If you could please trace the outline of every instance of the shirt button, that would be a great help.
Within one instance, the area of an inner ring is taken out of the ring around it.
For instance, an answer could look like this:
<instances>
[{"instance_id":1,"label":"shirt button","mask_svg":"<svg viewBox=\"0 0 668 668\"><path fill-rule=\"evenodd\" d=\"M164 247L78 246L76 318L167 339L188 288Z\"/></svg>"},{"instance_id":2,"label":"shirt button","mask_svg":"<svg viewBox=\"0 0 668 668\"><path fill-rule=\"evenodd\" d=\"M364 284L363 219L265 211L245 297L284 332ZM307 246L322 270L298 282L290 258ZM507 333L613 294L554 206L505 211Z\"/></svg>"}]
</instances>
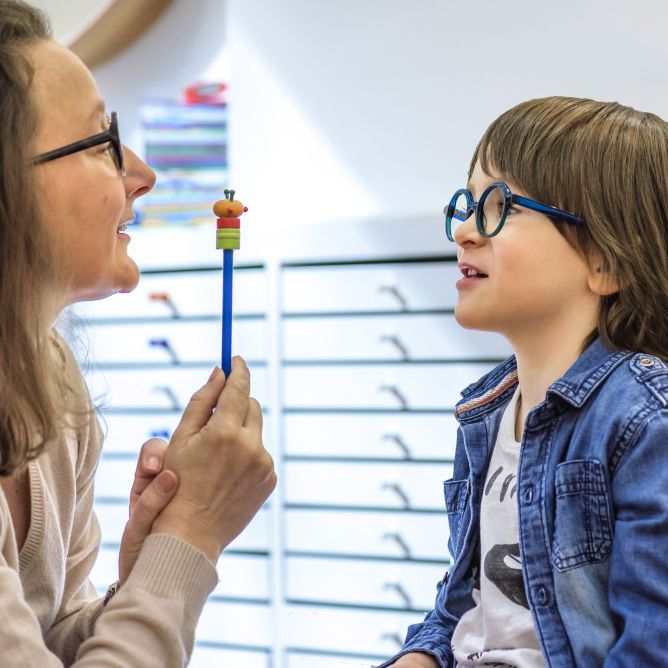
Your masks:
<instances>
[{"instance_id":1,"label":"shirt button","mask_svg":"<svg viewBox=\"0 0 668 668\"><path fill-rule=\"evenodd\" d=\"M531 504L533 499L533 487L532 485L528 485L525 489L523 493L523 499L526 504Z\"/></svg>"},{"instance_id":2,"label":"shirt button","mask_svg":"<svg viewBox=\"0 0 668 668\"><path fill-rule=\"evenodd\" d=\"M645 357L639 360L639 364L645 367L651 367L653 366L655 362L654 360L650 358Z\"/></svg>"},{"instance_id":3,"label":"shirt button","mask_svg":"<svg viewBox=\"0 0 668 668\"><path fill-rule=\"evenodd\" d=\"M544 586L540 585L534 588L534 595L535 599L540 605L544 605L548 603L549 599L549 595L547 590Z\"/></svg>"}]
</instances>

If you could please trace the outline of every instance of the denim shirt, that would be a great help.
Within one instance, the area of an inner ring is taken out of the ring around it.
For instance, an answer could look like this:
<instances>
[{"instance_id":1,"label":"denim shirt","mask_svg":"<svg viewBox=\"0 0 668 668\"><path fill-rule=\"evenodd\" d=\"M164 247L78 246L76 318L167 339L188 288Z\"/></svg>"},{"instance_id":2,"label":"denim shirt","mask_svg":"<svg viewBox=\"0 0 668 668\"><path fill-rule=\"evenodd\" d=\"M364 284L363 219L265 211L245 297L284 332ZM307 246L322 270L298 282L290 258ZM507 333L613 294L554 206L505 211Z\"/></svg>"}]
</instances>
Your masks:
<instances>
[{"instance_id":1,"label":"denim shirt","mask_svg":"<svg viewBox=\"0 0 668 668\"><path fill-rule=\"evenodd\" d=\"M567 373L548 388L545 400L529 412L525 424L518 470L519 537L526 594L546 665L554 668L583 667L668 666L668 364L651 355L609 351L598 338L581 355ZM442 668L455 666L450 644L453 632L462 614L473 607L472 590L478 578L480 506L485 478L502 415L518 383L515 358L510 358L464 391L455 411L459 422L453 478L443 483L450 530L451 569L439 584L434 610L420 623L409 627L403 650L382 666L390 665L402 654L415 651L430 654Z\"/></svg>"}]
</instances>

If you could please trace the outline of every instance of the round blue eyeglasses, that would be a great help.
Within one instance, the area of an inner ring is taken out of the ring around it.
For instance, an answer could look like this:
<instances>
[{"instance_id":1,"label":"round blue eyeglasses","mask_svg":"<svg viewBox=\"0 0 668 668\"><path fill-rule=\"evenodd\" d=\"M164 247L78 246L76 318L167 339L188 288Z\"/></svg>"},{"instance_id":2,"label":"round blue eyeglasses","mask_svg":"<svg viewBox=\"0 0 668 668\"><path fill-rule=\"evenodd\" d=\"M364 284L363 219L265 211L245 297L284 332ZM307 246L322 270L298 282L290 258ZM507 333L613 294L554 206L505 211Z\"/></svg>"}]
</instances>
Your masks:
<instances>
[{"instance_id":1,"label":"round blue eyeglasses","mask_svg":"<svg viewBox=\"0 0 668 668\"><path fill-rule=\"evenodd\" d=\"M444 208L446 237L451 241L455 241L454 235L459 226L465 222L471 215L475 214L476 227L480 236L487 238L495 237L504 226L508 212L513 205L518 205L543 214L554 220L560 220L575 225L584 226L584 221L576 215L546 204L521 196L512 193L508 185L503 182L495 182L485 189L478 202L474 201L473 194L467 189L460 189L455 192L448 205Z\"/></svg>"}]
</instances>

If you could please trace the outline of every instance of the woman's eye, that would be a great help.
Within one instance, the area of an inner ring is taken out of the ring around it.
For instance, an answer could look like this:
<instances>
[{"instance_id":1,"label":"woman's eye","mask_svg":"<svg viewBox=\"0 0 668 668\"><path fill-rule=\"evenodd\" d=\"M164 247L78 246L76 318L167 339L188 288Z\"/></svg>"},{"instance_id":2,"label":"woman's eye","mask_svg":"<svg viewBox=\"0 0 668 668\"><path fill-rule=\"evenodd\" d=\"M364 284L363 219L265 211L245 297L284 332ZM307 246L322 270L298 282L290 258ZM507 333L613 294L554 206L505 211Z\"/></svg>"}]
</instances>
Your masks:
<instances>
[{"instance_id":1,"label":"woman's eye","mask_svg":"<svg viewBox=\"0 0 668 668\"><path fill-rule=\"evenodd\" d=\"M507 211L507 215L510 215L515 214L519 212L519 210L516 206L512 205L510 206L509 206Z\"/></svg>"}]
</instances>

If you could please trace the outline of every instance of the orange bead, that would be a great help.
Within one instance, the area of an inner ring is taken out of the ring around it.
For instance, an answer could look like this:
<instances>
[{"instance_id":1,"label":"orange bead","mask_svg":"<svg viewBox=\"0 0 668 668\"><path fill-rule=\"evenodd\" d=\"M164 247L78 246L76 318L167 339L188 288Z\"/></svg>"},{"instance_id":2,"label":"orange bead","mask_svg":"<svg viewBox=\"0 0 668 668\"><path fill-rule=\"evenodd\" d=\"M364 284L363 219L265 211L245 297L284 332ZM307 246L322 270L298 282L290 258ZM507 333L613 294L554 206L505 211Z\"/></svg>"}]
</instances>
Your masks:
<instances>
[{"instance_id":1,"label":"orange bead","mask_svg":"<svg viewBox=\"0 0 668 668\"><path fill-rule=\"evenodd\" d=\"M214 213L220 218L235 218L243 214L248 208L244 207L243 203L237 200L230 201L230 200L223 199L215 202L213 209Z\"/></svg>"}]
</instances>

